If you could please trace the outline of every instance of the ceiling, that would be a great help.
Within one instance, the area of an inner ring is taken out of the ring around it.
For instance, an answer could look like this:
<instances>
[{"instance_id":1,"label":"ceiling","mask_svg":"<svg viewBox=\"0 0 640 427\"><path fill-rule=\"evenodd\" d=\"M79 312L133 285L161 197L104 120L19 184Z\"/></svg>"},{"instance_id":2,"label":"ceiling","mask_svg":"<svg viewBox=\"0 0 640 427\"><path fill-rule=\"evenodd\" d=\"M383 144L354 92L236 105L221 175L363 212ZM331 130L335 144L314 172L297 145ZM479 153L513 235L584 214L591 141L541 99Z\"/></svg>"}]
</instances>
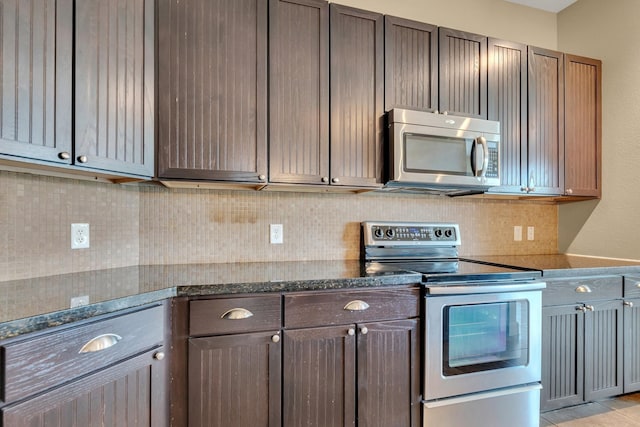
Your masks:
<instances>
[{"instance_id":1,"label":"ceiling","mask_svg":"<svg viewBox=\"0 0 640 427\"><path fill-rule=\"evenodd\" d=\"M555 13L559 12L572 4L578 0L505 0L510 2L519 4Z\"/></svg>"}]
</instances>

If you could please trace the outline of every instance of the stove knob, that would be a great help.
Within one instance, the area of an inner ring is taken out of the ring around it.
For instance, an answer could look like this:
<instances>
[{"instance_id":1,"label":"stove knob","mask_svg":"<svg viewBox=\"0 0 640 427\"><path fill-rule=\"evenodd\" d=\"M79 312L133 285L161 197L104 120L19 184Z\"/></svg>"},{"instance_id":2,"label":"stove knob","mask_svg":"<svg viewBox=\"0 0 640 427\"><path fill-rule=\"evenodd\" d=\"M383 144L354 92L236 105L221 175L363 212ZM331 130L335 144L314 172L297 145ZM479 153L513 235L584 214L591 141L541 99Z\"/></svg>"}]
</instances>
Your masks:
<instances>
[{"instance_id":1,"label":"stove knob","mask_svg":"<svg viewBox=\"0 0 640 427\"><path fill-rule=\"evenodd\" d=\"M386 230L386 236L389 238L393 238L395 236L395 232L394 229L390 228Z\"/></svg>"},{"instance_id":2,"label":"stove knob","mask_svg":"<svg viewBox=\"0 0 640 427\"><path fill-rule=\"evenodd\" d=\"M384 233L382 229L380 228L375 228L373 232L375 238L380 239L384 237Z\"/></svg>"},{"instance_id":3,"label":"stove knob","mask_svg":"<svg viewBox=\"0 0 640 427\"><path fill-rule=\"evenodd\" d=\"M444 233L447 238L449 238L453 235L453 231L450 229L446 229Z\"/></svg>"},{"instance_id":4,"label":"stove knob","mask_svg":"<svg viewBox=\"0 0 640 427\"><path fill-rule=\"evenodd\" d=\"M435 235L437 238L441 238L443 234L443 231L440 229L436 229L435 231Z\"/></svg>"}]
</instances>

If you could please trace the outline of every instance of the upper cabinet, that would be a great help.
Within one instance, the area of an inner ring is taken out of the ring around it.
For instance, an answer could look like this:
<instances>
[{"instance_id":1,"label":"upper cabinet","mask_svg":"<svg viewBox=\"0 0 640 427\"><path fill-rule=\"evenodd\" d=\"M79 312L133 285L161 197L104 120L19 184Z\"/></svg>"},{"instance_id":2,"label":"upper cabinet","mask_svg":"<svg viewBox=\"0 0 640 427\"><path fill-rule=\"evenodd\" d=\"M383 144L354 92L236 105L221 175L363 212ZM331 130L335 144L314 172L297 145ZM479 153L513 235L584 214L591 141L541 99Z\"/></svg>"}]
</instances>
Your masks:
<instances>
[{"instance_id":1,"label":"upper cabinet","mask_svg":"<svg viewBox=\"0 0 640 427\"><path fill-rule=\"evenodd\" d=\"M267 29L268 0L230 0L197 2L174 0L158 0L158 19L160 23L158 30L158 177L162 179L172 178L262 183L266 182L267 170Z\"/></svg>"},{"instance_id":2,"label":"upper cabinet","mask_svg":"<svg viewBox=\"0 0 640 427\"><path fill-rule=\"evenodd\" d=\"M0 64L1 81L0 102L2 110L0 117L0 153L18 158L33 159L71 165L72 143L72 118L73 0L0 0L0 34L2 46L2 60Z\"/></svg>"},{"instance_id":3,"label":"upper cabinet","mask_svg":"<svg viewBox=\"0 0 640 427\"><path fill-rule=\"evenodd\" d=\"M439 111L452 114L487 119L487 37L480 35L440 27L439 32Z\"/></svg>"},{"instance_id":4,"label":"upper cabinet","mask_svg":"<svg viewBox=\"0 0 640 427\"><path fill-rule=\"evenodd\" d=\"M565 195L601 197L601 150L602 128L601 118L602 114L601 87L601 61L572 55L564 54L565 87L565 163L571 167L565 167Z\"/></svg>"},{"instance_id":5,"label":"upper cabinet","mask_svg":"<svg viewBox=\"0 0 640 427\"><path fill-rule=\"evenodd\" d=\"M2 77L0 100L2 107L0 133L0 154L5 161L19 161L51 166L72 166L71 171L95 172L99 174L149 177L153 175L154 155L154 62L154 2L142 0L129 1L87 0L0 0L0 14L3 60L0 66Z\"/></svg>"},{"instance_id":6,"label":"upper cabinet","mask_svg":"<svg viewBox=\"0 0 640 427\"><path fill-rule=\"evenodd\" d=\"M74 137L75 144L74 161L79 165L94 169L99 169L152 177L154 171L155 49L155 38L154 33L155 19L154 2L150 0L77 0L75 4L75 89L74 104L75 108Z\"/></svg>"},{"instance_id":7,"label":"upper cabinet","mask_svg":"<svg viewBox=\"0 0 640 427\"><path fill-rule=\"evenodd\" d=\"M550 50L533 47L528 48L528 169L525 191L531 193L557 195L564 194L564 174L565 168L564 145L564 59L562 53Z\"/></svg>"},{"instance_id":8,"label":"upper cabinet","mask_svg":"<svg viewBox=\"0 0 640 427\"><path fill-rule=\"evenodd\" d=\"M331 155L330 160L331 184L362 187L376 187L382 185L382 147L384 115L384 27L383 15L357 9L331 4L330 27L331 52L330 56L331 124Z\"/></svg>"},{"instance_id":9,"label":"upper cabinet","mask_svg":"<svg viewBox=\"0 0 640 427\"><path fill-rule=\"evenodd\" d=\"M269 65L269 106L270 116L269 139L269 178L270 182L287 183L323 184L328 182L329 170L329 7L327 2L319 0L270 0Z\"/></svg>"},{"instance_id":10,"label":"upper cabinet","mask_svg":"<svg viewBox=\"0 0 640 427\"><path fill-rule=\"evenodd\" d=\"M436 26L428 24L385 15L385 111L389 111L394 108L404 108L432 112L438 110L438 32Z\"/></svg>"},{"instance_id":11,"label":"upper cabinet","mask_svg":"<svg viewBox=\"0 0 640 427\"><path fill-rule=\"evenodd\" d=\"M489 38L488 45L488 118L500 122L501 152L501 186L490 189L493 192L520 193L527 180L527 153L528 149L527 116L527 45Z\"/></svg>"}]
</instances>

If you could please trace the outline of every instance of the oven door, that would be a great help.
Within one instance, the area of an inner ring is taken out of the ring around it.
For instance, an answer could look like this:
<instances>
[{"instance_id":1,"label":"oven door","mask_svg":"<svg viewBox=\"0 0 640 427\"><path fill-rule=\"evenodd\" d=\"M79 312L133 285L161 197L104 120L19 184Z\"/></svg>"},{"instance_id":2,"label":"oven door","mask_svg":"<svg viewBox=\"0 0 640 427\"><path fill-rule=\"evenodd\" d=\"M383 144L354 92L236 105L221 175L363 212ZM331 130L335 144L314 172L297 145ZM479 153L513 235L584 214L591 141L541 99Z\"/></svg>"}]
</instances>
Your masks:
<instances>
[{"instance_id":1,"label":"oven door","mask_svg":"<svg viewBox=\"0 0 640 427\"><path fill-rule=\"evenodd\" d=\"M539 289L531 290L499 292L499 286L490 286L498 292L472 294L462 293L447 295L427 294L426 299L424 400L437 399L525 384L541 382L541 288L545 283L536 283L528 288L534 288L536 284ZM440 288L456 293L455 286L444 286ZM526 289L528 285L506 286L506 288ZM482 285L470 286L471 290L482 290Z\"/></svg>"}]
</instances>

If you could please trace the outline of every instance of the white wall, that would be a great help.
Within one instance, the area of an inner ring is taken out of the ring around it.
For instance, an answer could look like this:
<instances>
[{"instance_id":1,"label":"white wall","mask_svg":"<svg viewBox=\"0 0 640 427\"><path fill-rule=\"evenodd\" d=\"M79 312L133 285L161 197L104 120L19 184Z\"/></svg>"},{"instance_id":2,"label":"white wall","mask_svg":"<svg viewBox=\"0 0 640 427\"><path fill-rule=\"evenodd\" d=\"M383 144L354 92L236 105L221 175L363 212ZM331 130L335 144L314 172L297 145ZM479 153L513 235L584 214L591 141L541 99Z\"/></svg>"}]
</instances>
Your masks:
<instances>
[{"instance_id":1,"label":"white wall","mask_svg":"<svg viewBox=\"0 0 640 427\"><path fill-rule=\"evenodd\" d=\"M562 205L559 209L559 250L563 252L609 257L640 259L640 240L637 235L640 228L640 118L640 56L638 50L640 43L640 28L637 21L640 16L640 0L581 0L558 14L558 49L603 60L603 156L603 196L601 200Z\"/></svg>"},{"instance_id":2,"label":"white wall","mask_svg":"<svg viewBox=\"0 0 640 427\"><path fill-rule=\"evenodd\" d=\"M519 42L549 49L557 49L557 15L555 14L500 0L337 0L336 3L432 24L476 33L511 41Z\"/></svg>"}]
</instances>

